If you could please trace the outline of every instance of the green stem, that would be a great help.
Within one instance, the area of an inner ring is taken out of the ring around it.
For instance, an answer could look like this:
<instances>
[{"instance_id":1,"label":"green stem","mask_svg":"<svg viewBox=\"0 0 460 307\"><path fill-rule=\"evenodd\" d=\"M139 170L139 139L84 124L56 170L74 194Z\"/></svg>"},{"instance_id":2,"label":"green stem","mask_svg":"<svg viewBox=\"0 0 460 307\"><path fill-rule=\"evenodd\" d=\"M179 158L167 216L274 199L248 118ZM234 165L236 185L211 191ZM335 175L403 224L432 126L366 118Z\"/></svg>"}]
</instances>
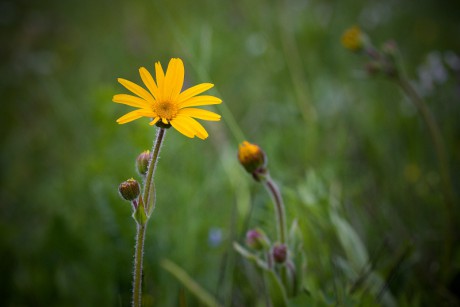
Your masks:
<instances>
[{"instance_id":1,"label":"green stem","mask_svg":"<svg viewBox=\"0 0 460 307\"><path fill-rule=\"evenodd\" d=\"M415 90L408 80L403 77L401 77L396 80L398 84L416 107L421 117L427 126L432 142L434 146L438 163L441 178L443 194L447 220L446 231L446 240L444 260L445 264L444 268L448 273L450 265L454 232L455 228L454 196L452 188L451 178L448 165L448 158L440 129L433 115L425 103Z\"/></svg>"},{"instance_id":2,"label":"green stem","mask_svg":"<svg viewBox=\"0 0 460 307\"><path fill-rule=\"evenodd\" d=\"M134 273L133 288L133 293L132 306L137 307L141 307L142 303L142 277L143 257L144 243L145 237L146 225L142 225L138 224L137 227L136 243L135 252Z\"/></svg>"},{"instance_id":3,"label":"green stem","mask_svg":"<svg viewBox=\"0 0 460 307\"><path fill-rule=\"evenodd\" d=\"M155 206L155 203L151 204L150 199L151 195L150 195L153 190L153 177L156 167L160 150L166 130L163 128L158 128L156 138L153 146L152 153L144 186L143 199L139 202L139 206L143 205L143 212L147 212L147 217L145 222L137 223L137 228L135 254L133 284L133 294L132 305L135 307L142 307L142 282L143 260L143 255L145 236L146 228L148 220L153 209L149 206Z\"/></svg>"},{"instance_id":4,"label":"green stem","mask_svg":"<svg viewBox=\"0 0 460 307\"><path fill-rule=\"evenodd\" d=\"M266 187L270 194L273 200L275 205L275 209L277 220L278 239L281 244L286 244L286 232L287 234L286 228L286 224L285 209L281 194L276 184L268 174L265 181Z\"/></svg>"},{"instance_id":5,"label":"green stem","mask_svg":"<svg viewBox=\"0 0 460 307\"><path fill-rule=\"evenodd\" d=\"M147 207L147 212L151 212L148 208L150 205L150 194L153 189L153 177L156 167L161 146L166 132L166 128L158 128L156 138L152 150L152 156L149 162L148 173L147 171L146 179L144 187L143 197L144 203Z\"/></svg>"}]
</instances>

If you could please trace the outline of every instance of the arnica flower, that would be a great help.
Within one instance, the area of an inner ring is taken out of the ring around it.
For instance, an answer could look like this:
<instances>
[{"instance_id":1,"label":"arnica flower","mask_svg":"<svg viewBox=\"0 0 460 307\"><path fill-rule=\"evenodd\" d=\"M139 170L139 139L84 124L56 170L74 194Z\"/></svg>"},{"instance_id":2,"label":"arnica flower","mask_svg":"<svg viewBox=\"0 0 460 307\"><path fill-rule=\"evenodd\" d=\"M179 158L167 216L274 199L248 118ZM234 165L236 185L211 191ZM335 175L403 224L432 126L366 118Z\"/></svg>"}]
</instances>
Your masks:
<instances>
[{"instance_id":1,"label":"arnica flower","mask_svg":"<svg viewBox=\"0 0 460 307\"><path fill-rule=\"evenodd\" d=\"M118 94L113 97L114 102L123 104L134 107L139 109L130 112L121 117L116 121L120 124L124 124L143 117L147 117L152 119L150 125L155 125L165 128L173 127L185 136L192 138L196 136L202 139L206 139L208 134L204 127L194 118L204 120L215 121L219 121L221 116L213 112L193 107L207 105L219 104L223 101L216 97L208 95L198 95L215 86L210 83L204 83L196 85L186 90L182 91L184 80L184 66L182 60L178 58L173 58L170 61L165 74L159 61L155 63L156 82L146 68L142 67L139 70L141 78L148 90L130 81L120 78L117 81L137 96L125 94Z\"/></svg>"},{"instance_id":2,"label":"arnica flower","mask_svg":"<svg viewBox=\"0 0 460 307\"><path fill-rule=\"evenodd\" d=\"M365 35L358 26L353 26L345 31L342 36L341 38L341 42L344 47L352 51L357 52L363 49L365 43L366 37Z\"/></svg>"}]
</instances>

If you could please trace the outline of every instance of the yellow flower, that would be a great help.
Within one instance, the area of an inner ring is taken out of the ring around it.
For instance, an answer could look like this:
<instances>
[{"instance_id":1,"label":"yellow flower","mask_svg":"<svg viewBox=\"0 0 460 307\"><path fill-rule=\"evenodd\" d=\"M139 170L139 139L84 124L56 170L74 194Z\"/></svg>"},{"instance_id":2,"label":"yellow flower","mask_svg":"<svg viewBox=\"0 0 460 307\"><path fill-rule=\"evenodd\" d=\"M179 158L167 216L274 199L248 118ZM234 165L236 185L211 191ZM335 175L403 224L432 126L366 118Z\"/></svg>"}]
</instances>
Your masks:
<instances>
[{"instance_id":1,"label":"yellow flower","mask_svg":"<svg viewBox=\"0 0 460 307\"><path fill-rule=\"evenodd\" d=\"M359 51L364 47L365 39L365 35L358 26L353 26L345 31L343 34L341 38L341 42L344 47L352 51Z\"/></svg>"},{"instance_id":2,"label":"yellow flower","mask_svg":"<svg viewBox=\"0 0 460 307\"><path fill-rule=\"evenodd\" d=\"M139 109L130 112L121 117L116 121L120 124L124 124L143 117L147 117L152 119L149 125L156 125L166 127L172 126L181 133L188 137L193 138L196 136L202 139L206 139L209 135L202 125L193 118L212 121L219 121L221 116L213 112L193 107L206 105L219 104L223 101L217 97L206 95L198 95L215 86L210 83L202 83L194 86L182 92L184 77L184 66L182 60L178 58L173 58L170 61L165 75L160 62L155 62L156 82L146 68L142 67L139 70L141 78L148 91L133 82L120 78L117 81L137 96L125 94L118 94L113 97L114 102L123 104L134 107Z\"/></svg>"}]
</instances>

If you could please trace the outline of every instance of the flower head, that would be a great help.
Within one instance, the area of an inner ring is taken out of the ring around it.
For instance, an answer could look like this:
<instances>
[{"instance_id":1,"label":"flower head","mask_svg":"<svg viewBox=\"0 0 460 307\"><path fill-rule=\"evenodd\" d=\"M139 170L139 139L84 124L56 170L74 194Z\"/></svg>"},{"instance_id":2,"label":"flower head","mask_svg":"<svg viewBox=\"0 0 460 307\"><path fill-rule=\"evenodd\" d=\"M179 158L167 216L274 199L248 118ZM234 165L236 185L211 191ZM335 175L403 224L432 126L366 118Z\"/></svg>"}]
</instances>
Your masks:
<instances>
[{"instance_id":1,"label":"flower head","mask_svg":"<svg viewBox=\"0 0 460 307\"><path fill-rule=\"evenodd\" d=\"M366 40L366 36L365 35L358 26L353 26L345 31L342 36L341 38L341 42L342 44L345 48L356 52L362 50L364 46Z\"/></svg>"},{"instance_id":2,"label":"flower head","mask_svg":"<svg viewBox=\"0 0 460 307\"><path fill-rule=\"evenodd\" d=\"M188 137L192 138L196 136L202 139L206 139L209 135L204 128L195 118L204 120L215 121L219 121L221 116L213 112L193 107L206 105L219 104L223 101L216 97L208 95L198 95L215 86L210 83L202 83L194 86L186 90L182 91L184 80L184 66L182 60L178 58L173 58L170 61L165 74L159 61L155 63L156 82L146 68L142 67L139 70L141 78L148 90L130 81L120 78L117 81L137 96L122 94L115 94L112 101L134 107L139 109L130 112L121 117L116 121L120 124L124 124L143 117L147 117L152 119L150 125L157 125L163 127L173 127L181 133Z\"/></svg>"}]
</instances>

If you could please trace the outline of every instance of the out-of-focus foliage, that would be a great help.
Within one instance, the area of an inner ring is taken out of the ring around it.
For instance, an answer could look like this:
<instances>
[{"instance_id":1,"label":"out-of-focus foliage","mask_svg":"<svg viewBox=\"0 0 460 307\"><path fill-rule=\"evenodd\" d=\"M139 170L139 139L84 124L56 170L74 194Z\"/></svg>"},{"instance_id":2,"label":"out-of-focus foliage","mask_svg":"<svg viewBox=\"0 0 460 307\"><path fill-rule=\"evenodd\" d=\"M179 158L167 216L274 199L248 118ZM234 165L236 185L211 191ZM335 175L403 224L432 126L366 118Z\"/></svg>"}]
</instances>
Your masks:
<instances>
[{"instance_id":1,"label":"out-of-focus foliage","mask_svg":"<svg viewBox=\"0 0 460 307\"><path fill-rule=\"evenodd\" d=\"M143 119L120 127L114 121L129 109L111 102L112 95L124 91L115 78L122 77L136 82L140 65L152 69L154 61L165 63L173 56L184 59L188 83L213 82L216 86L213 93L225 101L215 110L224 116L221 122L205 124L211 136L205 141L187 139L173 130L168 131L156 174L157 206L147 231L144 273L145 306L176 306L184 298L191 307L199 301L158 264L166 257L176 263L227 307L264 305L263 282L256 268L236 254L232 246L234 240L242 243L246 229L261 226L274 237L273 207L263 188L246 175L236 159L237 144L245 138L260 145L267 154L272 175L281 186L286 202L289 222L297 219L304 240L303 249L307 263L304 280L308 293L299 298L298 305L399 305L406 306L454 304L459 291L460 255L457 236L453 264L446 279L440 277L445 216L436 161L427 132L415 109L394 84L382 78L367 78L361 58L340 47L341 32L352 24L359 24L377 45L392 37L398 42L408 75L416 83L440 125L447 148L459 215L460 133L460 5L454 1L300 1L184 1L11 1L0 1L0 92L1 96L0 217L0 304L7 306L122 306L130 304L132 263L135 228L129 204L117 197L117 185L135 175L134 162L138 154L151 146L155 132Z\"/></svg>"}]
</instances>

